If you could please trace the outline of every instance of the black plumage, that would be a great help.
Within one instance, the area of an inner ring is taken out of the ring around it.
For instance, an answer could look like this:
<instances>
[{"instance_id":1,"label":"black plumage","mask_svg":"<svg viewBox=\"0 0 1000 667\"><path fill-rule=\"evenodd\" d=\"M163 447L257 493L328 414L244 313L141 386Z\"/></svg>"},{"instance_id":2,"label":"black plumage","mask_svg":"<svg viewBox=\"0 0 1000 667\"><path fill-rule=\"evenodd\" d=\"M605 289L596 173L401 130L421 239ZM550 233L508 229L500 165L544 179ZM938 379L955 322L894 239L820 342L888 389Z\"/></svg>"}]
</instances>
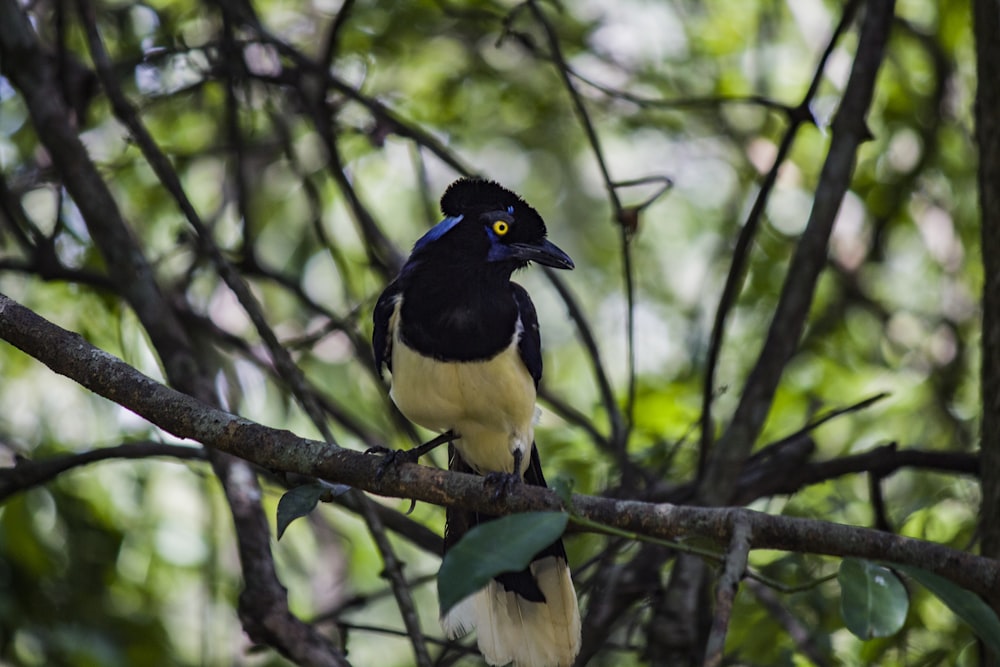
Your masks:
<instances>
[{"instance_id":1,"label":"black plumage","mask_svg":"<svg viewBox=\"0 0 1000 667\"><path fill-rule=\"evenodd\" d=\"M460 436L451 447L450 468L482 474L512 474L532 485L546 486L533 437L536 390L542 375L542 353L536 311L526 290L510 280L512 273L533 261L557 268L573 268L571 258L546 239L546 227L540 215L520 197L490 180L462 179L449 186L440 203L446 218L418 240L399 275L381 294L374 312L373 343L377 365L392 372L392 398L410 420L437 431L453 430ZM481 650L492 664L569 665L579 645L579 616L561 540L537 554L529 569L499 575L492 609L455 621L442 620L452 636L479 626ZM445 541L446 550L474 525L493 517L449 509ZM526 626L533 614L552 627L538 628ZM517 628L485 627L486 623L522 625Z\"/></svg>"}]
</instances>

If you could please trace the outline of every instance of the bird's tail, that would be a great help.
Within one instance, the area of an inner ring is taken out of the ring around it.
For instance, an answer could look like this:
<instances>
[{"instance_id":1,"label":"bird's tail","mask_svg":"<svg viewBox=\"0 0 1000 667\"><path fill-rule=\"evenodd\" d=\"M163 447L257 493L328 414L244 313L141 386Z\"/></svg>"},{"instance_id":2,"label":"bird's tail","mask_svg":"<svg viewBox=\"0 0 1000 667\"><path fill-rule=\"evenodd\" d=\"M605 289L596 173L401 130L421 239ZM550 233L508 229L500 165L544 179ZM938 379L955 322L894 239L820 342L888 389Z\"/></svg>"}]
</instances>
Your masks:
<instances>
[{"instance_id":1,"label":"bird's tail","mask_svg":"<svg viewBox=\"0 0 1000 667\"><path fill-rule=\"evenodd\" d=\"M538 553L525 571L505 573L494 579L485 587L453 607L440 621L449 638L459 637L474 629L478 630L478 647L490 665L505 665L512 662L515 667L570 667L579 650L581 626L577 599L562 541L558 540ZM472 527L495 517L476 513L448 509L445 543L446 550ZM531 459L524 477L526 483L546 487L536 449L532 446ZM450 468L469 471L456 453L452 451Z\"/></svg>"}]
</instances>

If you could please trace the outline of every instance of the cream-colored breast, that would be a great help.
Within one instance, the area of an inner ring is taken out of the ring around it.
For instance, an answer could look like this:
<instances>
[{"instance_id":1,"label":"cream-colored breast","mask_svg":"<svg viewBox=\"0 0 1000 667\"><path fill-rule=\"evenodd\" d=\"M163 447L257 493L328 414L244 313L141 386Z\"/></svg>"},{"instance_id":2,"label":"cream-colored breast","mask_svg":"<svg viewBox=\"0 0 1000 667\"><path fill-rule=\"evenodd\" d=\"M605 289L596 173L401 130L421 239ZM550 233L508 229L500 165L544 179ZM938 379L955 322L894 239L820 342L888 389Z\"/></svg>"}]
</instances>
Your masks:
<instances>
[{"instance_id":1,"label":"cream-colored breast","mask_svg":"<svg viewBox=\"0 0 1000 667\"><path fill-rule=\"evenodd\" d=\"M471 362L445 362L422 355L408 347L400 340L397 328L393 326L392 367L392 386L390 394L394 402L408 419L426 428L440 432L452 429L462 437L455 444L465 461L478 472L513 472L513 450L522 451L522 472L527 467L533 436L536 392L533 380L520 357L516 343L517 333L512 344L491 359Z\"/></svg>"}]
</instances>

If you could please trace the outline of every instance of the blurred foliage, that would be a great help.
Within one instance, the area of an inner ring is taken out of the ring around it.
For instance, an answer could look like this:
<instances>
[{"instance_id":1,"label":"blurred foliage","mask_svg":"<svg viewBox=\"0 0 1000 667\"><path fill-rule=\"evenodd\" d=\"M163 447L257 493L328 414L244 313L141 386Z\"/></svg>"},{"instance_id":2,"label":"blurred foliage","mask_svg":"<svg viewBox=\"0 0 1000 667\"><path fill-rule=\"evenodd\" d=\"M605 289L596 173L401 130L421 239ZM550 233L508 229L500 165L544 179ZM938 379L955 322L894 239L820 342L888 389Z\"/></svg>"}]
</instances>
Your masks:
<instances>
[{"instance_id":1,"label":"blurred foliage","mask_svg":"<svg viewBox=\"0 0 1000 667\"><path fill-rule=\"evenodd\" d=\"M183 1L124 2L100 2L97 22L121 84L226 254L238 263L275 328L315 387L351 421L331 424L340 445L364 449L372 441L407 447L414 438L395 421L363 344L384 275L373 266L357 217L333 175L323 134L331 132L358 199L402 252L437 218L436 199L457 173L429 148L411 141L392 118L424 131L465 165L518 191L547 218L550 236L576 260L577 270L566 278L593 329L618 400L626 405L628 370L620 246L603 182L539 26L525 6L488 1L352 2L329 56L329 73L361 95L328 92L325 116L316 119L296 77L311 77L288 52L322 60L340 3L255 1L252 7L274 42L237 28L228 43L220 6ZM637 390L630 454L669 482L691 480L697 465L697 429L708 336L736 236L787 126L786 116L749 95L794 107L804 94L843 4L827 0L624 0L615 2L544 3L617 181L668 175L675 187L643 212L633 246L636 284ZM972 451L976 441L979 262L974 148L970 109L975 80L967 3L901 0L854 180L834 230L829 263L801 349L786 371L760 445L800 429L813 414L887 390L889 399L816 430L818 461L892 442L931 450ZM89 465L0 505L0 661L14 665L278 665L283 659L248 646L234 611L240 576L224 500L207 466L149 461ZM80 132L165 287L201 319L200 334L227 369L214 379L232 411L313 437L316 430L269 371L253 326L192 239L184 219L100 94L81 105ZM163 376L135 317L111 293L85 282L45 281L23 266L34 239L48 236L61 263L73 270L102 271L102 262L72 201L62 192L17 91L0 78L0 171L27 215L25 239L0 225L0 290L157 378ZM402 627L365 527L352 513L327 506L291 526L274 552L295 613L339 624L353 664L405 665L412 659L406 639L371 629ZM857 37L851 30L836 46L812 107L822 125L801 130L768 204L740 299L729 322L717 377L716 419L726 421L769 323L795 241L808 215L829 136L826 128L846 81ZM0 441L8 455L36 459L165 435L4 346L0 356ZM805 627L816 652L831 664L962 664L974 637L942 604L923 591L914 591L903 633L863 643L843 629L834 582L777 599ZM979 489L969 478L903 470L881 482L889 522L904 534L967 549L974 530ZM555 292L540 270L520 275L538 305L546 357L545 387L606 433L609 422L588 355ZM572 477L577 493L598 493L618 480L614 460L546 403L538 435L547 474ZM801 645L745 590L738 599L727 648L743 664L806 665ZM874 521L867 477L854 475L807 487L793 496L758 501L762 509L867 526ZM72 2L32 3L41 36L89 68L91 58ZM796 584L837 570L832 559L754 553L752 563L773 578ZM436 572L439 560L394 536L411 580ZM414 589L425 631L437 636L436 600L427 581ZM571 562L585 564L607 545L590 535L569 540ZM440 531L444 512L421 505L412 517ZM630 664L642 654L608 650L595 664ZM613 636L619 648L642 643L632 622ZM624 204L639 204L651 188L621 190ZM281 488L272 486L265 501L272 518Z\"/></svg>"}]
</instances>

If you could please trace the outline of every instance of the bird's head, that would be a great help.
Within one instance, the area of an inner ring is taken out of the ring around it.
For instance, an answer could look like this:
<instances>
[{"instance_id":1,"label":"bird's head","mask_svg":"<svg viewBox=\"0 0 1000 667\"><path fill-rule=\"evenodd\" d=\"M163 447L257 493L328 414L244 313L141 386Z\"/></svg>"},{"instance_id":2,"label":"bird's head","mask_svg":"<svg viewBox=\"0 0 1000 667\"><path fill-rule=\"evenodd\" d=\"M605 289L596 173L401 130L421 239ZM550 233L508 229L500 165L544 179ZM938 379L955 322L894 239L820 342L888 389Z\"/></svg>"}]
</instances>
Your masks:
<instances>
[{"instance_id":1,"label":"bird's head","mask_svg":"<svg viewBox=\"0 0 1000 667\"><path fill-rule=\"evenodd\" d=\"M533 262L561 269L572 269L574 265L570 257L546 238L546 227L540 215L518 195L492 181L465 177L451 184L441 198L441 208L446 218L425 234L414 246L414 254L426 250L460 253L463 258L481 259L502 269L512 271Z\"/></svg>"}]
</instances>

